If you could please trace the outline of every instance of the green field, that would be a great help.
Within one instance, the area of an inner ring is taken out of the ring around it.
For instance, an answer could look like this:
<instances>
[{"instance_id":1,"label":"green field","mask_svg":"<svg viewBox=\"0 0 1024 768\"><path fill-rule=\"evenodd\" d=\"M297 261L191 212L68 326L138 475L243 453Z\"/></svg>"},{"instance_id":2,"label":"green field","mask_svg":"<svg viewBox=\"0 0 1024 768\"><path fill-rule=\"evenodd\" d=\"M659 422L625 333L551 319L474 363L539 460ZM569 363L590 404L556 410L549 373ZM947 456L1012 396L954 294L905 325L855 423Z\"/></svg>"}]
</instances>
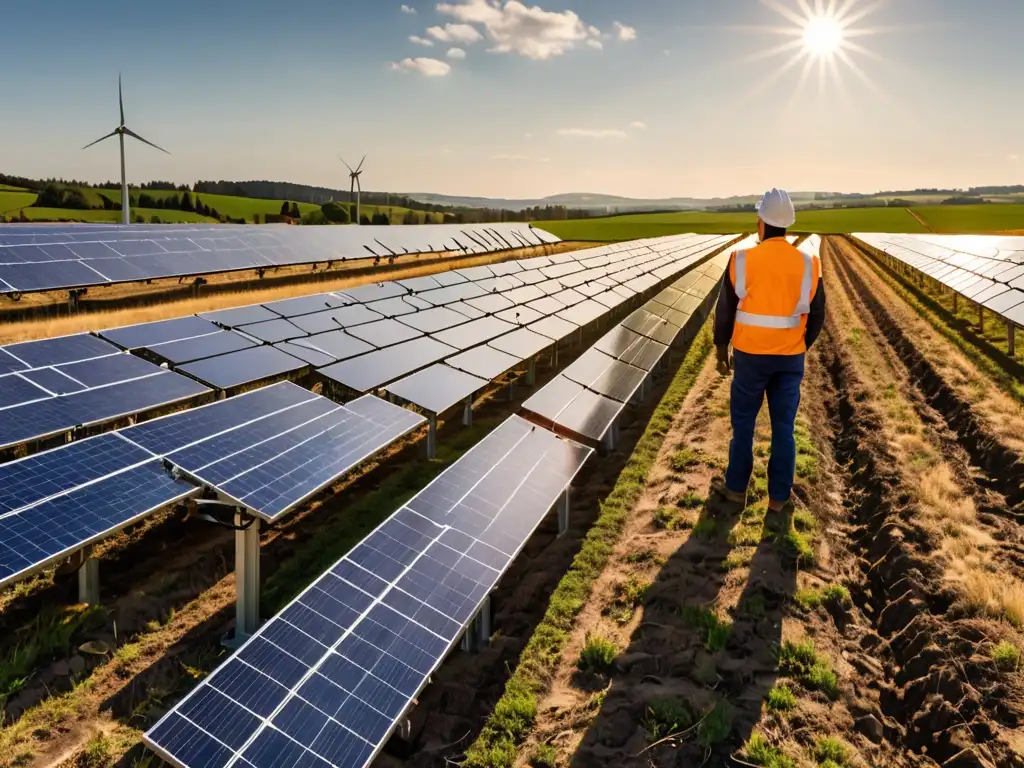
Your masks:
<instances>
[{"instance_id":1,"label":"green field","mask_svg":"<svg viewBox=\"0 0 1024 768\"><path fill-rule=\"evenodd\" d=\"M1024 231L1024 205L989 204L968 206L938 206L917 208L913 209L928 225L934 232L951 233L969 233L973 234L1014 231Z\"/></svg>"},{"instance_id":2,"label":"green field","mask_svg":"<svg viewBox=\"0 0 1024 768\"><path fill-rule=\"evenodd\" d=\"M756 231L756 219L754 213L679 212L663 214L639 214L590 219L536 223L541 227L565 240L610 241L662 236L686 232L730 234ZM860 209L820 210L799 212L793 232L846 233L855 231L924 232L924 228L903 208L865 208Z\"/></svg>"},{"instance_id":3,"label":"green field","mask_svg":"<svg viewBox=\"0 0 1024 768\"><path fill-rule=\"evenodd\" d=\"M13 188L0 187L0 215L15 211L32 204L36 199L36 193L25 191L17 191Z\"/></svg>"},{"instance_id":4,"label":"green field","mask_svg":"<svg viewBox=\"0 0 1024 768\"><path fill-rule=\"evenodd\" d=\"M95 223L120 223L122 212L114 210L109 211L99 210L79 210L56 208L41 208L27 207L21 209L30 221L61 221ZM215 223L215 220L193 213L162 209L132 209L130 213L133 221L137 215L142 216L147 224L155 215L164 223Z\"/></svg>"}]
</instances>

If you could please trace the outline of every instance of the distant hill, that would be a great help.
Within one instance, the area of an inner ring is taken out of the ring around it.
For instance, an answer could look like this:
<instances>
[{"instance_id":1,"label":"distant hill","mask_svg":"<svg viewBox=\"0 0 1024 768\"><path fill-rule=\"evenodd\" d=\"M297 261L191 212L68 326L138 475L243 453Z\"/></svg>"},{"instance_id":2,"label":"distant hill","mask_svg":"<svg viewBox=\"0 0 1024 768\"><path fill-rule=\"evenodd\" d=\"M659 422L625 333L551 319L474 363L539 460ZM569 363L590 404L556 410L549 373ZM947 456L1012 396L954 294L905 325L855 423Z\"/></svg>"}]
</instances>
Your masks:
<instances>
[{"instance_id":1,"label":"distant hill","mask_svg":"<svg viewBox=\"0 0 1024 768\"><path fill-rule=\"evenodd\" d=\"M753 205L761 195L746 195L723 198L697 198L685 197L642 199L595 193L566 193L535 199L512 199L460 196L410 192L402 193L404 197L430 205L453 207L492 208L519 211L530 208L558 205L570 208L605 213L653 211L701 210ZM814 201L816 192L795 192L790 195L797 201Z\"/></svg>"}]
</instances>

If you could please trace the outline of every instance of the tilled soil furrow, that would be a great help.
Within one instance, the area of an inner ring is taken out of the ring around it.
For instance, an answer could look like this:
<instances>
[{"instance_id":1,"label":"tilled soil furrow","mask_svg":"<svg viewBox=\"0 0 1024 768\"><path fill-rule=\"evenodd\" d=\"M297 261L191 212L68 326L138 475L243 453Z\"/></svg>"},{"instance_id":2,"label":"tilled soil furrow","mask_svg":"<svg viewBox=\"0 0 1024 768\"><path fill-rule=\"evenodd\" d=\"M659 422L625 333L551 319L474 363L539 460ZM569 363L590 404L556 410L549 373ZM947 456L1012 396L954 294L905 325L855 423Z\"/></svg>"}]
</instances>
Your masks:
<instances>
[{"instance_id":1,"label":"tilled soil furrow","mask_svg":"<svg viewBox=\"0 0 1024 768\"><path fill-rule=\"evenodd\" d=\"M1010 506L1019 508L1015 519L1024 522L1024 462L1019 455L1001 443L985 426L974 412L972 406L947 383L927 358L918 348L875 293L870 290L859 272L864 263L860 259L854 260L854 248L848 244L832 241L829 251L861 302L870 312L885 336L906 366L912 378L931 406L942 415L951 430L955 432L959 443L969 452L972 462L983 471L982 483L1005 496Z\"/></svg>"},{"instance_id":2,"label":"tilled soil furrow","mask_svg":"<svg viewBox=\"0 0 1024 768\"><path fill-rule=\"evenodd\" d=\"M822 344L822 358L831 378L837 401L832 409L836 438L835 447L837 462L847 467L847 510L858 526L853 539L861 551L862 582L852 589L854 599L871 621L874 631L861 638L861 648L882 661L884 676L879 700L885 719L884 738L922 757L922 765L988 766L1023 766L1024 760L1004 741L1002 730L1019 727L1019 714L1003 704L1016 695L976 650L991 638L989 622L946 615L958 596L943 584L943 566L932 556L937 548L930 531L921 526L915 490L909 486L884 437L886 426L870 404L872 394L840 341L835 312ZM885 376L880 369L867 375Z\"/></svg>"}]
</instances>

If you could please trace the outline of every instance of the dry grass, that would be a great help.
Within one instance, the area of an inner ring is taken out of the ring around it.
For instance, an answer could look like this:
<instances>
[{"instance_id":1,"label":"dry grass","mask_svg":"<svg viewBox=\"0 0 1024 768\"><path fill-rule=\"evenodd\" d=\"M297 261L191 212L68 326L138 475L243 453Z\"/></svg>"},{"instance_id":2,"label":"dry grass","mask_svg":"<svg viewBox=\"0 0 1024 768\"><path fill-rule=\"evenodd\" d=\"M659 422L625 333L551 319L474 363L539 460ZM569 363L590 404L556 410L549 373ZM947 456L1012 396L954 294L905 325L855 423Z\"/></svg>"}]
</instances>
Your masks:
<instances>
[{"instance_id":1,"label":"dry grass","mask_svg":"<svg viewBox=\"0 0 1024 768\"><path fill-rule=\"evenodd\" d=\"M0 343L10 343L174 318L185 315L342 289L373 282L378 278L369 275L349 276L339 270L336 277L309 282L258 289L241 288L236 291L224 292L197 299L162 300L158 294L153 296L154 303L142 306L83 313L56 318L15 322L0 322ZM400 270L386 273L385 279L390 280L403 279L514 259L579 249L580 243L565 243L541 248L452 259L439 263L417 265L414 261ZM118 290L125 296L138 295L148 288L151 293L153 286L138 286L116 286L108 291ZM246 277L234 279L240 284L252 282ZM106 297L114 294L106 291L102 295Z\"/></svg>"},{"instance_id":2,"label":"dry grass","mask_svg":"<svg viewBox=\"0 0 1024 768\"><path fill-rule=\"evenodd\" d=\"M974 499L958 482L952 469L911 403L903 393L913 390L901 365L888 345L880 345L871 333L862 333L858 344L847 345L854 364L870 393L868 406L879 414L884 437L908 487L912 490L918 513L914 520L934 537L937 555L943 562L946 580L960 593L964 607L973 613L1007 621L1016 626L1024 624L1024 584L1000 565L994 554L998 545L979 522ZM830 299L831 311L842 327L854 327L868 315L867 310L854 306L845 290L834 292ZM839 284L833 263L831 278Z\"/></svg>"}]
</instances>

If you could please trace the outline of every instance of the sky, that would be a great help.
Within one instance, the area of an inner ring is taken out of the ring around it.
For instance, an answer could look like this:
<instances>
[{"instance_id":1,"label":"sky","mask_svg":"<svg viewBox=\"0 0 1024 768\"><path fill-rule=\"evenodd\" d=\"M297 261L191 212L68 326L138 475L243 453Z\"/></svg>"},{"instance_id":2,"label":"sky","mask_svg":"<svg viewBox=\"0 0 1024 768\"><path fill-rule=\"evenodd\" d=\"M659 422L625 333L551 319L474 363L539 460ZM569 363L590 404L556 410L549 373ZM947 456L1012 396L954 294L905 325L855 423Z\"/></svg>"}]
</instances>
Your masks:
<instances>
[{"instance_id":1,"label":"sky","mask_svg":"<svg viewBox=\"0 0 1024 768\"><path fill-rule=\"evenodd\" d=\"M575 191L642 197L751 195L767 189L850 191L1024 183L1024 70L1020 65L1021 0L579 0L449 0L445 2L373 0L307 0L299 5L272 0L176 0L172 3L51 1L5 4L0 25L0 64L6 73L0 116L0 173L103 181L120 176L115 139L83 151L81 147L117 127L117 73L123 72L127 127L171 151L170 156L129 140L127 157L129 180L267 179L348 188L339 152L353 165L366 152L364 189L529 199ZM832 21L838 14L847 25L839 38ZM808 18L815 32L803 40Z\"/></svg>"}]
</instances>

